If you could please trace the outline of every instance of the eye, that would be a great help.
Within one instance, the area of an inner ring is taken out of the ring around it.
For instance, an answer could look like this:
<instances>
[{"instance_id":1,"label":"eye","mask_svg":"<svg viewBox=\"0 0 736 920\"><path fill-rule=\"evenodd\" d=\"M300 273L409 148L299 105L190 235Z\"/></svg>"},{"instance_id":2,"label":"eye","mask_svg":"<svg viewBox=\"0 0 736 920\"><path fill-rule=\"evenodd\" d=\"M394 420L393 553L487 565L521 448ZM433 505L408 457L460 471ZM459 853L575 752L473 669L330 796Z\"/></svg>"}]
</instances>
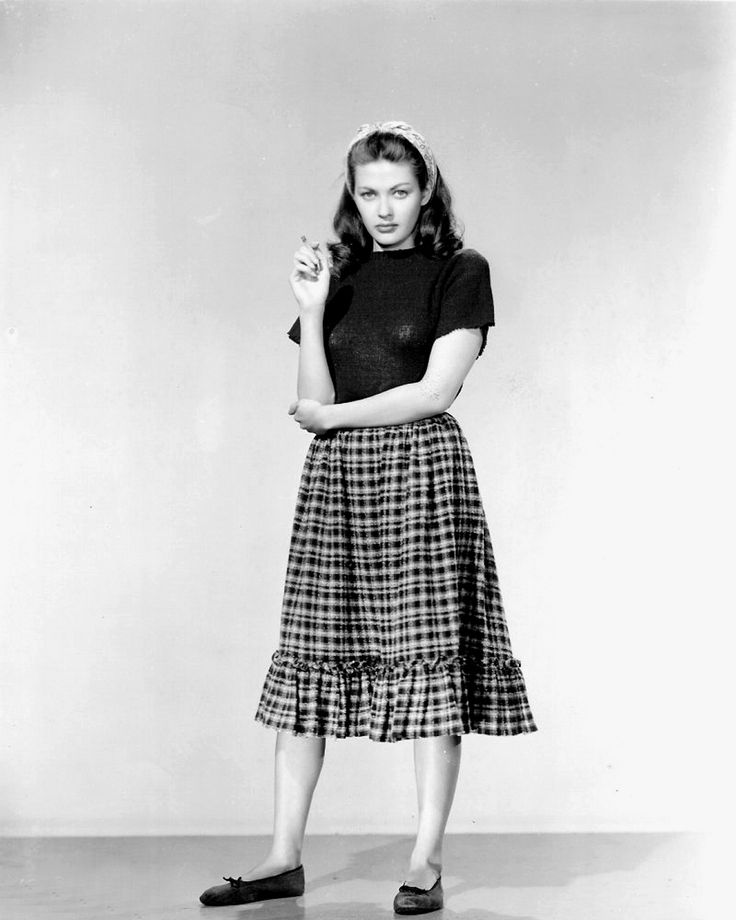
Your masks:
<instances>
[{"instance_id":1,"label":"eye","mask_svg":"<svg viewBox=\"0 0 736 920\"><path fill-rule=\"evenodd\" d=\"M373 196L374 193L371 191L365 191L360 193L360 197L363 198L367 198Z\"/></svg>"},{"instance_id":2,"label":"eye","mask_svg":"<svg viewBox=\"0 0 736 920\"><path fill-rule=\"evenodd\" d=\"M409 194L408 190L403 189L399 189L395 191L395 195L400 198L405 198Z\"/></svg>"}]
</instances>

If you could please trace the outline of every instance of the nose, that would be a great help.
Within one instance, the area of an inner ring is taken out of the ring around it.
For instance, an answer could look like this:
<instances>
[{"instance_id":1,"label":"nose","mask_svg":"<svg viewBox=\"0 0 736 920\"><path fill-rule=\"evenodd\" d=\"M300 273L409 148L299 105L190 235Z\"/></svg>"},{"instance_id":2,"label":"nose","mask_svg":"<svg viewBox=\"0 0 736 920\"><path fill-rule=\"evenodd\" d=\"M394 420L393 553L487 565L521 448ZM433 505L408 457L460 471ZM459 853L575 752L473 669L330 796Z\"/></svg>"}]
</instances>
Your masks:
<instances>
[{"instance_id":1,"label":"nose","mask_svg":"<svg viewBox=\"0 0 736 920\"><path fill-rule=\"evenodd\" d=\"M381 218L389 218L392 214L391 199L387 196L381 198L379 202L379 206L378 215Z\"/></svg>"}]
</instances>

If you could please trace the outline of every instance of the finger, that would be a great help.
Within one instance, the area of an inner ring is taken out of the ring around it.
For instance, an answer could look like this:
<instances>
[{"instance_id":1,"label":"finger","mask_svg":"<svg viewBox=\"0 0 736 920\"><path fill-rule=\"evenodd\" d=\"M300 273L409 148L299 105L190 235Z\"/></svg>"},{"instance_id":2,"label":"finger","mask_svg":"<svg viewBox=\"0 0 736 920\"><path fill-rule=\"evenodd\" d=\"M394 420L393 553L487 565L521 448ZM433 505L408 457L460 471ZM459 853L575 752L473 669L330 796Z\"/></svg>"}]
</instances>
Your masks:
<instances>
[{"instance_id":1,"label":"finger","mask_svg":"<svg viewBox=\"0 0 736 920\"><path fill-rule=\"evenodd\" d=\"M317 264L317 269L321 272L323 265L323 261L321 257L320 246L320 242L316 240L309 242L304 234L301 239L305 247L308 247L310 253L315 257Z\"/></svg>"},{"instance_id":2,"label":"finger","mask_svg":"<svg viewBox=\"0 0 736 920\"><path fill-rule=\"evenodd\" d=\"M317 261L313 254L309 255L305 253L300 252L295 255L295 265L310 272L318 270Z\"/></svg>"},{"instance_id":3,"label":"finger","mask_svg":"<svg viewBox=\"0 0 736 920\"><path fill-rule=\"evenodd\" d=\"M294 282L299 282L308 281L312 282L317 281L319 277L315 269L311 268L306 268L302 266L295 266L290 276Z\"/></svg>"},{"instance_id":4,"label":"finger","mask_svg":"<svg viewBox=\"0 0 736 920\"><path fill-rule=\"evenodd\" d=\"M320 262L319 256L315 252L315 248L319 247L319 243L310 243L303 234L301 238L303 243L303 245L298 252L304 253L310 257L316 263Z\"/></svg>"},{"instance_id":5,"label":"finger","mask_svg":"<svg viewBox=\"0 0 736 920\"><path fill-rule=\"evenodd\" d=\"M314 258L310 257L306 255L299 255L298 259L295 256L294 266L296 270L300 271L306 275L317 277L320 267Z\"/></svg>"},{"instance_id":6,"label":"finger","mask_svg":"<svg viewBox=\"0 0 736 920\"><path fill-rule=\"evenodd\" d=\"M296 252L299 254L305 254L309 256L316 257L316 248L318 248L319 244L315 247L308 243L304 243Z\"/></svg>"},{"instance_id":7,"label":"finger","mask_svg":"<svg viewBox=\"0 0 736 920\"><path fill-rule=\"evenodd\" d=\"M319 241L314 241L311 245L315 255L317 259L318 269L320 272L323 267L323 261L321 257L322 255L321 249Z\"/></svg>"}]
</instances>

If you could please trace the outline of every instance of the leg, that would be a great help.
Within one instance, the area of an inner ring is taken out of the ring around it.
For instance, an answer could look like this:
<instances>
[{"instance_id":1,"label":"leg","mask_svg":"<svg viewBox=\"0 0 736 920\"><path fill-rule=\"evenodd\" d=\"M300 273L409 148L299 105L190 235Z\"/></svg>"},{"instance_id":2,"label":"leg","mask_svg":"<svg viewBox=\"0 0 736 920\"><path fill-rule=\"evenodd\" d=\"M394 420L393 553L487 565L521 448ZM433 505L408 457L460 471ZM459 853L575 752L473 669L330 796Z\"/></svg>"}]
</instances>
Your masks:
<instances>
[{"instance_id":1,"label":"leg","mask_svg":"<svg viewBox=\"0 0 736 920\"><path fill-rule=\"evenodd\" d=\"M325 750L325 739L311 736L296 736L287 732L278 732L275 747L274 798L274 820L272 846L266 858L252 868L242 877L247 881L266 877L295 868L300 864L305 830L313 793L321 771Z\"/></svg>"},{"instance_id":2,"label":"leg","mask_svg":"<svg viewBox=\"0 0 736 920\"><path fill-rule=\"evenodd\" d=\"M406 883L420 888L430 888L442 870L442 848L445 829L455 793L461 757L461 736L442 736L433 738L419 739L414 740L414 753L418 809L418 829L414 848L411 855L409 873L406 878Z\"/></svg>"}]
</instances>

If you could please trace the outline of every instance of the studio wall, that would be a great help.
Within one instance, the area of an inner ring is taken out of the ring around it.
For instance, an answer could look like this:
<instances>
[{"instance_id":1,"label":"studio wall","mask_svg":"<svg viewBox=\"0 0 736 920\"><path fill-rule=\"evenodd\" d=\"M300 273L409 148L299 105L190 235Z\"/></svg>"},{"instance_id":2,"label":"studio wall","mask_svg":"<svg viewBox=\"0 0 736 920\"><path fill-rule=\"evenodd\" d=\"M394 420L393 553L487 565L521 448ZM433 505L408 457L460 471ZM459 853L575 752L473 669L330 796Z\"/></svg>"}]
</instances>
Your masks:
<instances>
[{"instance_id":1,"label":"studio wall","mask_svg":"<svg viewBox=\"0 0 736 920\"><path fill-rule=\"evenodd\" d=\"M721 429L727 355L726 233L733 209L733 5L708 3L270 2L74 3L64 1L0 6L0 147L4 164L0 288L3 404L2 745L0 832L8 834L265 833L269 831L273 733L252 721L264 675L275 643L296 488L309 439L286 414L295 389L297 348L285 337L297 309L286 280L301 233L326 240L341 186L343 150L359 123L404 118L428 135L465 227L465 244L484 253L491 265L498 324L454 407L474 456L493 539L515 655L521 659L540 732L521 738L468 737L450 831L683 829L701 826L709 811L702 764L717 728L714 710L726 552L717 532L723 452L703 446ZM415 815L411 744L331 742L309 825L312 832L412 831Z\"/></svg>"}]
</instances>

